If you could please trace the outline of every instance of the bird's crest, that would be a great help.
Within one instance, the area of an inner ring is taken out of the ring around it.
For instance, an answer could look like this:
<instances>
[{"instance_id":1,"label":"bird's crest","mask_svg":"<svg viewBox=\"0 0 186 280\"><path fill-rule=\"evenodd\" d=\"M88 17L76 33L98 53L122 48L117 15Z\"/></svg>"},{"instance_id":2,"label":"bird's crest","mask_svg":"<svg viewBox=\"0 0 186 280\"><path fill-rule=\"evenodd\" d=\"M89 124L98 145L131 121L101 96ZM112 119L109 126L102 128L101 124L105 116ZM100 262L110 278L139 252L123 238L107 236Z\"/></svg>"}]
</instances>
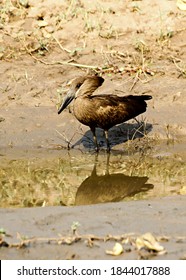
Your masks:
<instances>
[{"instance_id":1,"label":"bird's crest","mask_svg":"<svg viewBox=\"0 0 186 280\"><path fill-rule=\"evenodd\" d=\"M81 78L74 80L73 85L74 87L78 89L76 93L76 97L82 95L91 95L97 88L101 86L104 81L104 79L102 77L98 76L88 76L84 78L84 82L82 78ZM78 86L79 88L79 89L77 88Z\"/></svg>"}]
</instances>

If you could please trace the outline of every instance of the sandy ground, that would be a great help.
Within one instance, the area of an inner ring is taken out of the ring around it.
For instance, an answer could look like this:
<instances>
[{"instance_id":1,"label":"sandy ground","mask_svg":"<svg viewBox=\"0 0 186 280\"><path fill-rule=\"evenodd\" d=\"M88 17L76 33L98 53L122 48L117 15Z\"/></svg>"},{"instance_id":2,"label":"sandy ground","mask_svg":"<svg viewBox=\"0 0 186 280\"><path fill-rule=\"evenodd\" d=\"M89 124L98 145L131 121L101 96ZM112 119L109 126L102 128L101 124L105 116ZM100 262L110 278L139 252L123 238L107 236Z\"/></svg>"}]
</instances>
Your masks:
<instances>
[{"instance_id":1,"label":"sandy ground","mask_svg":"<svg viewBox=\"0 0 186 280\"><path fill-rule=\"evenodd\" d=\"M30 0L26 5L24 1L0 1L0 58L1 62L0 73L0 146L1 162L9 164L10 159L37 157L38 152L59 157L60 149L67 151L67 141L74 149L73 156L79 158L79 150L85 153L84 159L86 163L86 153L93 149L92 141L88 146L82 140L87 137L91 138L88 128L78 123L68 109L61 115L57 116L57 107L63 94L63 87L68 80L77 76L95 72L103 76L105 81L99 92L121 94L140 94L146 92L154 97L148 103L148 111L138 119L146 121L149 146L162 157L171 153L170 162L173 158L185 164L186 124L185 111L186 100L185 87L186 68L185 64L186 54L186 13L178 8L175 1L164 1L152 0L149 6L149 1L41 1ZM168 236L168 242L162 242L168 253L161 255L150 255L151 258L168 259L184 258L186 253L185 240L185 195L139 201L125 202L89 206L12 209L5 208L0 210L1 227L13 237L6 237L10 243L15 242L16 232L30 237L35 236L55 236L59 233L68 234L73 221L79 221L81 234L112 235L132 233L139 235L149 231L158 236ZM112 247L113 242L98 242L91 248L87 247L83 240L69 246L65 245L59 246L40 242L23 249L1 248L0 257L4 259L35 258L47 259L54 258L96 259L113 258L105 254L105 249ZM124 153L128 146L128 136L119 135L120 128L114 128L110 133L113 152ZM133 250L116 258L140 258L139 252ZM130 125L126 123L122 128L126 132L135 126L133 120ZM141 144L131 135L130 139L136 143L137 150L141 149ZM166 143L173 143L172 153ZM105 145L100 131L100 142L103 142L103 152ZM182 190L186 185L181 181ZM3 190L3 179L0 184Z\"/></svg>"}]
</instances>

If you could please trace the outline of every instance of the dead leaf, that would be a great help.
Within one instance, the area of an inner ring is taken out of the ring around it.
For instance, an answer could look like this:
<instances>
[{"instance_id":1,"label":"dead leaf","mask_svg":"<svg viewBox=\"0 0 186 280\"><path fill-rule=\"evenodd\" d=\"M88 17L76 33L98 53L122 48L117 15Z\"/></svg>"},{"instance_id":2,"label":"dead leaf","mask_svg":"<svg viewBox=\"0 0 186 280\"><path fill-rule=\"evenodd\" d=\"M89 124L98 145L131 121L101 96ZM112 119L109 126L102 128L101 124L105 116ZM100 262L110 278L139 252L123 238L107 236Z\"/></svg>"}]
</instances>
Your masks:
<instances>
[{"instance_id":1,"label":"dead leaf","mask_svg":"<svg viewBox=\"0 0 186 280\"><path fill-rule=\"evenodd\" d=\"M185 11L186 11L186 0L177 0L176 4L179 9Z\"/></svg>"},{"instance_id":2,"label":"dead leaf","mask_svg":"<svg viewBox=\"0 0 186 280\"><path fill-rule=\"evenodd\" d=\"M145 234L141 236L136 239L136 246L138 250L142 249L143 248L155 251L155 252L159 252L164 251L164 247L159 244L154 236L150 233L145 233Z\"/></svg>"},{"instance_id":3,"label":"dead leaf","mask_svg":"<svg viewBox=\"0 0 186 280\"><path fill-rule=\"evenodd\" d=\"M130 238L128 236L126 239L125 237L122 241L123 244L129 244L130 242Z\"/></svg>"},{"instance_id":4,"label":"dead leaf","mask_svg":"<svg viewBox=\"0 0 186 280\"><path fill-rule=\"evenodd\" d=\"M9 244L7 242L0 238L0 247L9 247Z\"/></svg>"},{"instance_id":5,"label":"dead leaf","mask_svg":"<svg viewBox=\"0 0 186 280\"><path fill-rule=\"evenodd\" d=\"M180 260L186 260L186 254L184 254L181 258L180 256Z\"/></svg>"},{"instance_id":6,"label":"dead leaf","mask_svg":"<svg viewBox=\"0 0 186 280\"><path fill-rule=\"evenodd\" d=\"M113 256L117 256L123 253L123 247L120 243L116 242L112 250L106 250L106 254L113 255Z\"/></svg>"},{"instance_id":7,"label":"dead leaf","mask_svg":"<svg viewBox=\"0 0 186 280\"><path fill-rule=\"evenodd\" d=\"M160 236L156 237L157 241L160 242L160 241L167 242L170 240L170 236L162 235L164 236Z\"/></svg>"},{"instance_id":8,"label":"dead leaf","mask_svg":"<svg viewBox=\"0 0 186 280\"><path fill-rule=\"evenodd\" d=\"M44 27L48 25L48 22L44 20L38 20L37 23L38 27L41 27L39 28Z\"/></svg>"}]
</instances>

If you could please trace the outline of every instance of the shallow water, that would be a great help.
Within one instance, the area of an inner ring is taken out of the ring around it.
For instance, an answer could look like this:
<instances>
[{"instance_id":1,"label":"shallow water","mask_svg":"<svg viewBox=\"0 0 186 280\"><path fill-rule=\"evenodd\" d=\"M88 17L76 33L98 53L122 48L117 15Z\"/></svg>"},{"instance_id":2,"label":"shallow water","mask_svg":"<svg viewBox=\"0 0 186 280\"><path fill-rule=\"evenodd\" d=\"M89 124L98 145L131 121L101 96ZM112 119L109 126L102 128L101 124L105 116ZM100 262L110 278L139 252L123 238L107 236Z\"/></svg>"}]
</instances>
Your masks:
<instances>
[{"instance_id":1,"label":"shallow water","mask_svg":"<svg viewBox=\"0 0 186 280\"><path fill-rule=\"evenodd\" d=\"M134 151L125 153L118 151L111 151L110 156L102 150L98 155L93 152L84 152L73 149L69 151L65 150L35 150L17 149L0 150L0 195L1 207L26 207L56 205L81 205L128 200L136 200L181 194L186 194L185 175L186 177L186 154L184 150L184 143L166 143L162 142L150 149Z\"/></svg>"}]
</instances>

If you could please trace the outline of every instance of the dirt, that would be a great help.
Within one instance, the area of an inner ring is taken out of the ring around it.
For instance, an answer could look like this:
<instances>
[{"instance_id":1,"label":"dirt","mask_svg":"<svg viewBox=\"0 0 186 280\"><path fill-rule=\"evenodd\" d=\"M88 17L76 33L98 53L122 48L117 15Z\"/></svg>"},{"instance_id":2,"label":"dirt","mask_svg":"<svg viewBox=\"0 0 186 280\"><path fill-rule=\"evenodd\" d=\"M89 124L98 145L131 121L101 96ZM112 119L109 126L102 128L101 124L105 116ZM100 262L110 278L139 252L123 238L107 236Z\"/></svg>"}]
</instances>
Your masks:
<instances>
[{"instance_id":1,"label":"dirt","mask_svg":"<svg viewBox=\"0 0 186 280\"><path fill-rule=\"evenodd\" d=\"M11 237L2 236L11 244L16 240L16 232L29 237L42 237L45 231L45 236L68 235L73 222L77 221L81 224L80 229L81 234L95 234L101 236L133 233L137 236L146 232L151 232L156 236L168 236L167 242L160 239L168 254L152 254L144 257L160 259L177 259L184 258L186 253L185 242L185 214L184 205L185 201L186 123L185 114L186 96L185 92L186 64L186 13L178 8L175 1L147 1L72 1L0 1L0 158L0 174L1 194L0 225ZM80 124L68 110L57 116L57 108L63 96L66 83L75 76L96 73L102 75L105 81L98 91L105 93L112 93L120 95L148 93L154 98L148 102L147 112L138 117L139 125L134 120L111 129L109 134L112 150L109 159L106 154L103 133L99 129L98 134L101 151L96 159L91 133L88 128ZM0 257L6 259L56 258L95 259L114 258L105 254L105 249L112 246L113 241L109 243L99 241L90 249L82 240L69 246L63 245L65 249L61 253L61 247L55 244L39 243L19 250L11 248L1 248ZM123 254L115 258L142 258L138 251L132 249L130 253ZM124 177L128 184L122 184Z\"/></svg>"}]
</instances>

